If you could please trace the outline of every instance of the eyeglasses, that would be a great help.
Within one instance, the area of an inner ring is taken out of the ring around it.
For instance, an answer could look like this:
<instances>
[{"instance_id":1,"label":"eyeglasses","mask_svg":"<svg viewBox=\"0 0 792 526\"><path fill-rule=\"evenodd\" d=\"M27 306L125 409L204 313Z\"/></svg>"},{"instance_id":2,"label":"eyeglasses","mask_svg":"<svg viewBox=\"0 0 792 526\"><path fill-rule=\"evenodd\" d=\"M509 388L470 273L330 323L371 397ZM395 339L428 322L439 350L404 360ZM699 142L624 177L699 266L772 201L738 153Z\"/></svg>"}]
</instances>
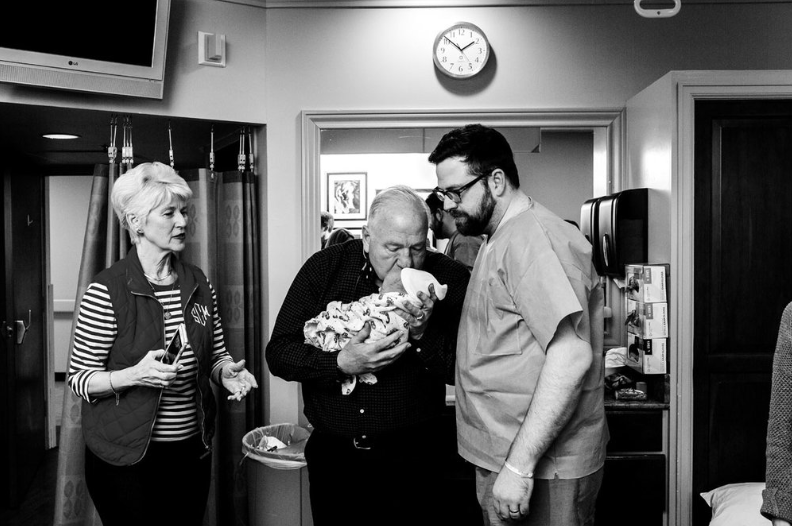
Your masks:
<instances>
[{"instance_id":1,"label":"eyeglasses","mask_svg":"<svg viewBox=\"0 0 792 526\"><path fill-rule=\"evenodd\" d=\"M448 199L456 204L460 204L462 199L462 194L483 178L487 177L490 173L486 173L477 177L464 185L454 189L444 189L437 187L433 189L433 193L442 200L444 199Z\"/></svg>"}]
</instances>

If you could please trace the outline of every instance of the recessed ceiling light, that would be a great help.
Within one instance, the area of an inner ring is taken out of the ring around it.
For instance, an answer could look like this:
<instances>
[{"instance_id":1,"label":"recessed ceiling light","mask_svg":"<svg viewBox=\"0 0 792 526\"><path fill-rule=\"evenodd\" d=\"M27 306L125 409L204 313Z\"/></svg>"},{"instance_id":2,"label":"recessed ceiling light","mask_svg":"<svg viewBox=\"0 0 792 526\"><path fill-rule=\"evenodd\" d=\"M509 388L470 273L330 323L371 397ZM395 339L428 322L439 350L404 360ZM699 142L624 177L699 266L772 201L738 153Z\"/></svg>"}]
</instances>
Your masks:
<instances>
[{"instance_id":1,"label":"recessed ceiling light","mask_svg":"<svg viewBox=\"0 0 792 526\"><path fill-rule=\"evenodd\" d=\"M80 137L79 135L59 133L54 133L50 134L44 134L43 137L48 139L59 140L67 140L76 139Z\"/></svg>"}]
</instances>

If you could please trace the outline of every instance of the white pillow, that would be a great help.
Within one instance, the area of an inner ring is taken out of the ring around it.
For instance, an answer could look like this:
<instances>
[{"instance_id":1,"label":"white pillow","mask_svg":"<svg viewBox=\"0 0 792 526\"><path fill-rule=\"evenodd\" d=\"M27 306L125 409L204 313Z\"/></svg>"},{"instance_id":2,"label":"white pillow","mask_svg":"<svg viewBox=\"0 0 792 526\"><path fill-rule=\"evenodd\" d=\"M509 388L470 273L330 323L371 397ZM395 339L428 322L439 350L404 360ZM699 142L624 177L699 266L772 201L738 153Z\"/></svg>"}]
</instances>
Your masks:
<instances>
[{"instance_id":1,"label":"white pillow","mask_svg":"<svg viewBox=\"0 0 792 526\"><path fill-rule=\"evenodd\" d=\"M709 526L769 526L773 523L760 514L760 509L763 503L762 492L765 487L765 482L759 483L738 483L725 485L710 491L700 494L712 509L712 517Z\"/></svg>"}]
</instances>

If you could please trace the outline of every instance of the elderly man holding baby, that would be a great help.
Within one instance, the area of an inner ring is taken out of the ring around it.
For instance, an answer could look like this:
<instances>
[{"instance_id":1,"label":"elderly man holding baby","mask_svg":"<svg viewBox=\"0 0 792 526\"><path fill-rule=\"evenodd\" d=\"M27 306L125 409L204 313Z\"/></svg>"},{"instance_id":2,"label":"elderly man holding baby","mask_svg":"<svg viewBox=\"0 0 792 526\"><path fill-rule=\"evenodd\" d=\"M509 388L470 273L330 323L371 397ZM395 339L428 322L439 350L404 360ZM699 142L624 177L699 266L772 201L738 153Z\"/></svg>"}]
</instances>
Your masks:
<instances>
[{"instance_id":1,"label":"elderly man holding baby","mask_svg":"<svg viewBox=\"0 0 792 526\"><path fill-rule=\"evenodd\" d=\"M442 254L425 250L430 215L424 200L411 189L397 185L378 194L371 204L368 223L362 230L362 239L331 246L312 255L300 270L286 295L265 354L272 373L289 381L301 381L305 414L314 429L305 450L308 468L313 519L316 526L331 524L432 524L443 518L443 508L454 505L437 497L441 466L435 446L445 399L445 383L453 383L457 331L469 275L464 266ZM377 293L405 292L401 278L402 268L420 269L430 274L437 283L448 286L444 299L439 300L434 285L416 295L418 300L398 302L393 311L402 319L401 329L374 339L369 321L336 352L328 352L306 342L305 324L325 312L333 301L348 304ZM373 373L377 380L372 383L358 382L352 391L340 388L350 377Z\"/></svg>"}]
</instances>

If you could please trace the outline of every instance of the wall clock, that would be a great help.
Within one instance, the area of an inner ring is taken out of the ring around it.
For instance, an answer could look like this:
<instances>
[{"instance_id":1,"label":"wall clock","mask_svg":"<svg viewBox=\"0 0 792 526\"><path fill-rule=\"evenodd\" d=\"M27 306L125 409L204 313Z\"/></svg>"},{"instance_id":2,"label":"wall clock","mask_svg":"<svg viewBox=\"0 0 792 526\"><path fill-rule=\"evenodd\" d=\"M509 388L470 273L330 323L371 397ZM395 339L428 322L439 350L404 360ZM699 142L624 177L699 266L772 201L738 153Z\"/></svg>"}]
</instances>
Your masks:
<instances>
[{"instance_id":1,"label":"wall clock","mask_svg":"<svg viewBox=\"0 0 792 526\"><path fill-rule=\"evenodd\" d=\"M473 24L465 22L458 22L438 34L435 40L433 50L433 58L435 66L442 72L450 77L460 79L473 77L481 72L485 66L490 56L490 44L485 34L480 28Z\"/></svg>"}]
</instances>

